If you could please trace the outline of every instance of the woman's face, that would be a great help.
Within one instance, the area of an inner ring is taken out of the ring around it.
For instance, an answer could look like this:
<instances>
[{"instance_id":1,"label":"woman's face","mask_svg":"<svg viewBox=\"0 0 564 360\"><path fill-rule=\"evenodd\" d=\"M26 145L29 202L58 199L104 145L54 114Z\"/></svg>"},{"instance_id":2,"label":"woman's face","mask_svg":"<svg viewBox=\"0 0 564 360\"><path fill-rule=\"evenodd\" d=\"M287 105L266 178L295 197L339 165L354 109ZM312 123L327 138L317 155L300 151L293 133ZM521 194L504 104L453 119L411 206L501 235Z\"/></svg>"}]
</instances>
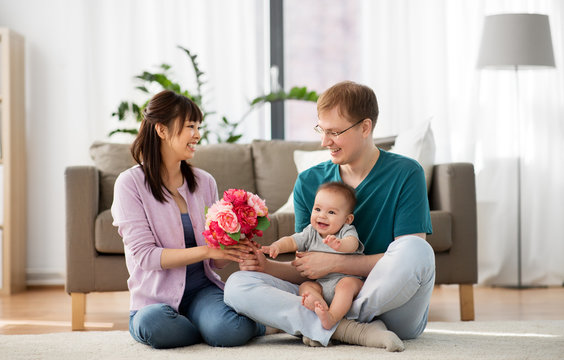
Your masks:
<instances>
[{"instance_id":1,"label":"woman's face","mask_svg":"<svg viewBox=\"0 0 564 360\"><path fill-rule=\"evenodd\" d=\"M179 133L177 128L173 131L168 131L167 128L165 139L163 139L163 143L165 143L169 149L168 153L175 157L175 160L181 161L193 158L196 150L196 146L201 137L199 131L201 123L188 120L185 120Z\"/></svg>"},{"instance_id":2,"label":"woman's face","mask_svg":"<svg viewBox=\"0 0 564 360\"><path fill-rule=\"evenodd\" d=\"M360 155L361 147L364 141L362 134L362 123L351 127L352 123L339 114L337 107L319 114L318 126L327 132L334 132L338 133L350 127L352 128L337 136L331 135L326 133L321 135L321 145L329 149L333 163L343 165L351 163Z\"/></svg>"}]
</instances>

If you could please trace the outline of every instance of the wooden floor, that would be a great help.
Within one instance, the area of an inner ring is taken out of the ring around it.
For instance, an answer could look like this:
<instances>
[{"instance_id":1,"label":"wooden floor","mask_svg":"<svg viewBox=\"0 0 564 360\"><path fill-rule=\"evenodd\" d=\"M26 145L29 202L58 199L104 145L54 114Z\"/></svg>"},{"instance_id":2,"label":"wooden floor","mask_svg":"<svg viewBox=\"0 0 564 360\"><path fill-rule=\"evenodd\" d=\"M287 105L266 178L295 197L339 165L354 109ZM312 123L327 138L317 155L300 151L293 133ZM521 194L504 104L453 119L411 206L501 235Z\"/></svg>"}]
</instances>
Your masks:
<instances>
[{"instance_id":1,"label":"wooden floor","mask_svg":"<svg viewBox=\"0 0 564 360\"><path fill-rule=\"evenodd\" d=\"M26 292L9 296L0 296L0 334L35 334L70 331L71 300L62 287L31 287ZM550 288L541 288L521 290L501 288L481 287L476 286L474 290L476 321L513 320L564 320L564 287ZM128 330L128 310L129 300L127 292L114 292L112 293L92 293L87 295L87 303L86 326L87 330ZM458 286L444 285L436 287L433 293L429 314L429 321L459 321Z\"/></svg>"}]
</instances>

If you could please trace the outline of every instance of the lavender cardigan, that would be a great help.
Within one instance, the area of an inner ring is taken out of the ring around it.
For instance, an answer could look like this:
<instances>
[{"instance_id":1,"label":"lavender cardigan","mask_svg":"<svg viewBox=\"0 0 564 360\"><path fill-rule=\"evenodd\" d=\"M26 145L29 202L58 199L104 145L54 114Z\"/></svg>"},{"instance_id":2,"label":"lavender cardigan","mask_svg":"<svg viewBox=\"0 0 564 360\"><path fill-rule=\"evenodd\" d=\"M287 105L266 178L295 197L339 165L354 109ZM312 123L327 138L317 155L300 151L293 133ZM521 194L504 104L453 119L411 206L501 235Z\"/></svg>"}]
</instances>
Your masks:
<instances>
[{"instance_id":1,"label":"lavender cardigan","mask_svg":"<svg viewBox=\"0 0 564 360\"><path fill-rule=\"evenodd\" d=\"M118 231L124 242L126 263L129 273L128 286L130 293L130 310L138 310L148 305L159 303L165 303L177 310L184 292L186 277L186 267L162 270L160 260L163 248L185 248L183 228L179 209L173 199L162 204L156 200L145 182L145 177L141 167L137 165L121 173L115 183L114 198L111 210L114 221L113 225L118 227ZM209 207L218 199L216 182L210 174L198 168L193 168L197 180L198 186L194 193L190 193L186 181L178 190L186 202L191 221L193 225L197 245L206 245L203 234L205 223L205 206ZM205 275L222 289L224 284L216 273L212 271L213 261L204 260Z\"/></svg>"}]
</instances>

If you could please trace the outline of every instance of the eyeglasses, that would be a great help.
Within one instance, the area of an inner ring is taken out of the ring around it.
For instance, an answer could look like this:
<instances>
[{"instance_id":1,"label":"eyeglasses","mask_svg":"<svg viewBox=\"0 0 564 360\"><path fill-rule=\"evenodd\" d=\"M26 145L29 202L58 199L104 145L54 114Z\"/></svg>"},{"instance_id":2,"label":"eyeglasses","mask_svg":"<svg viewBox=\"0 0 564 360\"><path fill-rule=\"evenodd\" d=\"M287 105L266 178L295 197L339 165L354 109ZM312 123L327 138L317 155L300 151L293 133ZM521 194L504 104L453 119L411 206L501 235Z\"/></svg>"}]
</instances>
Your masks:
<instances>
[{"instance_id":1,"label":"eyeglasses","mask_svg":"<svg viewBox=\"0 0 564 360\"><path fill-rule=\"evenodd\" d=\"M314 131L321 135L323 135L335 138L344 133L350 129L364 121L366 119L362 119L347 128L343 130L338 132L336 131L329 131L322 128L318 125L314 126Z\"/></svg>"}]
</instances>

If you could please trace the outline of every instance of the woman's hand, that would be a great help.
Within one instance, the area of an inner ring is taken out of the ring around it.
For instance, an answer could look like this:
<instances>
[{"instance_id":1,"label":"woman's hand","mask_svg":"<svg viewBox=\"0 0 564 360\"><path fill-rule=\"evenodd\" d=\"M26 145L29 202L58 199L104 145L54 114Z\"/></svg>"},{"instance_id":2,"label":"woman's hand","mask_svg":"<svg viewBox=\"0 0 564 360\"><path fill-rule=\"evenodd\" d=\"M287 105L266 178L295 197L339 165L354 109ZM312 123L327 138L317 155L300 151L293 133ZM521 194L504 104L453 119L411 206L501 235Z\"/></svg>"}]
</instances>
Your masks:
<instances>
[{"instance_id":1,"label":"woman's hand","mask_svg":"<svg viewBox=\"0 0 564 360\"><path fill-rule=\"evenodd\" d=\"M225 260L237 262L243 262L243 256L248 253L241 251L237 244L232 246L226 247L224 249L218 248L207 248L206 258L212 259L216 261L216 263L219 261Z\"/></svg>"},{"instance_id":2,"label":"woman's hand","mask_svg":"<svg viewBox=\"0 0 564 360\"><path fill-rule=\"evenodd\" d=\"M340 256L338 255L319 252L297 252L295 261L290 262L302 276L311 279L318 279L332 272L336 272L334 268L335 263L339 260Z\"/></svg>"},{"instance_id":3,"label":"woman's hand","mask_svg":"<svg viewBox=\"0 0 564 360\"><path fill-rule=\"evenodd\" d=\"M253 251L253 242L247 239L241 239L237 244L224 247L223 249L219 248L209 248L208 254L208 258L216 260L228 260L238 262L240 262L246 259L250 258Z\"/></svg>"},{"instance_id":4,"label":"woman's hand","mask_svg":"<svg viewBox=\"0 0 564 360\"><path fill-rule=\"evenodd\" d=\"M267 264L267 260L262 251L261 246L257 243L252 241L250 244L251 253L247 254L247 258L243 261L239 262L239 266L240 270L245 271L252 271L265 272L266 264Z\"/></svg>"}]
</instances>

